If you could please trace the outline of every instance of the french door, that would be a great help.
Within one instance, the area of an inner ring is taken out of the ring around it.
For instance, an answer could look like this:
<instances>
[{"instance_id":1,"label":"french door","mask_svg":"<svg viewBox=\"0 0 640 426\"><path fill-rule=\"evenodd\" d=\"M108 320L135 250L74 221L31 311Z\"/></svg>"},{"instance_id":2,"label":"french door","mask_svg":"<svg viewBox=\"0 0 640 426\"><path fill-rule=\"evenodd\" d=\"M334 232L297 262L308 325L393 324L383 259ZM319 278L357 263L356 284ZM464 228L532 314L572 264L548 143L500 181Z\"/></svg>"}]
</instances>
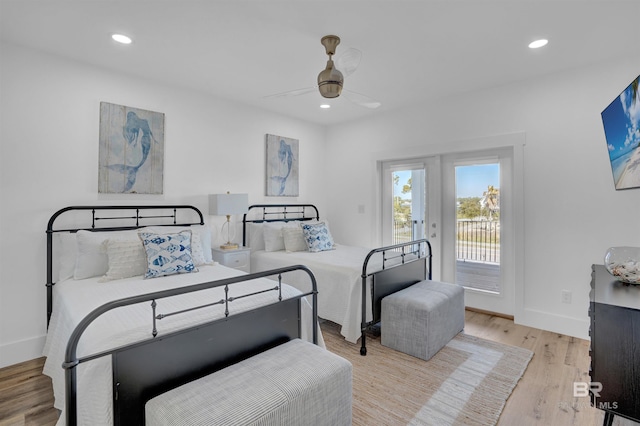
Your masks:
<instances>
[{"instance_id":1,"label":"french door","mask_svg":"<svg viewBox=\"0 0 640 426\"><path fill-rule=\"evenodd\" d=\"M383 245L390 245L425 238L430 240L435 259L439 257L439 246L433 242L439 236L437 226L440 214L437 202L430 201L437 200L440 192L437 186L439 179L439 159L435 157L424 157L415 159L399 161L387 161L382 163L382 190L383 194L382 211L382 233ZM434 263L433 270L434 277L439 276L440 266Z\"/></svg>"},{"instance_id":2,"label":"french door","mask_svg":"<svg viewBox=\"0 0 640 426\"><path fill-rule=\"evenodd\" d=\"M397 244L417 239L424 238L424 227L426 202L425 183L425 164L420 162L397 164L390 163L385 165L385 177L383 183L385 193L390 194L391 198L387 200L386 206L383 212L383 221L387 224L383 228L383 238L386 244Z\"/></svg>"},{"instance_id":3,"label":"french door","mask_svg":"<svg viewBox=\"0 0 640 426\"><path fill-rule=\"evenodd\" d=\"M457 283L465 287L465 304L470 307L512 316L514 312L514 231L512 185L512 150L507 148L480 151L444 155L442 159L442 194L443 226L442 253L443 259L442 280Z\"/></svg>"},{"instance_id":4,"label":"french door","mask_svg":"<svg viewBox=\"0 0 640 426\"><path fill-rule=\"evenodd\" d=\"M513 199L512 194L513 148L494 148L473 152L462 152L396 161L382 161L382 243L386 245L427 237L432 245L433 256L433 277L437 280L457 283L465 287L465 305L474 308L509 315L514 313L514 284L515 280Z\"/></svg>"}]
</instances>

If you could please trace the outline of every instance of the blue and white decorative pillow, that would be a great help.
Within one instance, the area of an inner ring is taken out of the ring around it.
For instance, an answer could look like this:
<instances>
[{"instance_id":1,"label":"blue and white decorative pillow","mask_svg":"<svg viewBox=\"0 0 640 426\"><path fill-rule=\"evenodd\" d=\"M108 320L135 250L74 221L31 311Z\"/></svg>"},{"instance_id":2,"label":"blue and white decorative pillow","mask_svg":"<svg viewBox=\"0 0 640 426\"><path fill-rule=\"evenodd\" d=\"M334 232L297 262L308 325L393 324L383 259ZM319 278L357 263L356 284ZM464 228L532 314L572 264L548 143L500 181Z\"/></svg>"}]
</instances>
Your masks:
<instances>
[{"instance_id":1,"label":"blue and white decorative pillow","mask_svg":"<svg viewBox=\"0 0 640 426\"><path fill-rule=\"evenodd\" d=\"M329 250L334 250L334 242L328 227L326 223L322 222L312 224L301 224L302 231L309 250L311 252L317 252Z\"/></svg>"},{"instance_id":2,"label":"blue and white decorative pillow","mask_svg":"<svg viewBox=\"0 0 640 426\"><path fill-rule=\"evenodd\" d=\"M186 230L173 234L169 233L163 234L148 232L139 232L146 254L147 262L147 270L143 278L152 278L182 273L197 272L192 256L191 243L191 230Z\"/></svg>"}]
</instances>

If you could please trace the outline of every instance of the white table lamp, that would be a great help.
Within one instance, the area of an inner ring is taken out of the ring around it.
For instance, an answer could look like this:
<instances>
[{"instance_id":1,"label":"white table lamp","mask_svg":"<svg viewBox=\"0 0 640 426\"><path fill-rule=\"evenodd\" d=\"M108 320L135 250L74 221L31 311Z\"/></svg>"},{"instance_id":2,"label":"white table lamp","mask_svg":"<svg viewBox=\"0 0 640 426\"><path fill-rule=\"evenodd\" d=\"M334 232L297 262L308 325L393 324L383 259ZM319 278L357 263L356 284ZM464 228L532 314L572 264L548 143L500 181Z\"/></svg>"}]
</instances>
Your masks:
<instances>
[{"instance_id":1,"label":"white table lamp","mask_svg":"<svg viewBox=\"0 0 640 426\"><path fill-rule=\"evenodd\" d=\"M213 194L209 195L209 215L226 216L227 220L222 228L223 231L225 224L227 227L227 242L219 247L222 249L237 249L240 245L230 242L230 219L231 215L248 213L248 194L232 194L228 192L225 194Z\"/></svg>"}]
</instances>

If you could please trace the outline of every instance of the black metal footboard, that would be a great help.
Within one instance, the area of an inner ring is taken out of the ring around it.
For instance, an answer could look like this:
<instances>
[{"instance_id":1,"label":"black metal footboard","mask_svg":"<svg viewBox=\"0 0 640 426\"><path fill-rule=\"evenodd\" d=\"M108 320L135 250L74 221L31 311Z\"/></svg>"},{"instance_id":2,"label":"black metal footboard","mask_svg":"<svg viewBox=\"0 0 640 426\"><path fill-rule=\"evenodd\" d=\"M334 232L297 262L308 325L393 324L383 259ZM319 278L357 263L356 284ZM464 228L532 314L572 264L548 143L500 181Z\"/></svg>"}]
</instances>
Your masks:
<instances>
[{"instance_id":1,"label":"black metal footboard","mask_svg":"<svg viewBox=\"0 0 640 426\"><path fill-rule=\"evenodd\" d=\"M312 336L314 344L318 343L317 292L316 280L310 269L300 265L277 269L116 300L98 307L83 319L74 330L68 342L64 363L66 392L65 410L68 425L77 425L77 365L106 356L112 355L114 425L144 425L144 408L146 401L171 389L219 370L302 335L303 320L301 303L304 297L310 296L312 308ZM106 312L142 302L149 302L150 316L150 338L145 340L78 358L76 352L79 340L89 325ZM210 306L215 304L225 305L225 316L184 329L164 334L157 334L156 321L171 315L175 315ZM169 297L208 289L223 286L226 295L221 300L177 312L157 314L158 301ZM309 292L286 298L282 297L282 274L299 270L308 273L311 288ZM233 301L269 291L278 292L278 301L236 314L230 314L229 308ZM279 277L274 287L230 298L228 288L236 283L274 276Z\"/></svg>"},{"instance_id":2,"label":"black metal footboard","mask_svg":"<svg viewBox=\"0 0 640 426\"><path fill-rule=\"evenodd\" d=\"M365 356L367 352L366 347L366 332L373 326L380 322L381 314L381 303L383 298L388 295L401 290L426 279L432 280L432 255L431 246L427 238L374 249L369 252L364 261L362 271L362 297L361 347L360 354ZM378 253L382 253L382 268L368 273L369 261ZM367 321L368 306L367 301L370 280L370 286L372 321ZM388 266L390 261L396 261L392 265Z\"/></svg>"}]
</instances>

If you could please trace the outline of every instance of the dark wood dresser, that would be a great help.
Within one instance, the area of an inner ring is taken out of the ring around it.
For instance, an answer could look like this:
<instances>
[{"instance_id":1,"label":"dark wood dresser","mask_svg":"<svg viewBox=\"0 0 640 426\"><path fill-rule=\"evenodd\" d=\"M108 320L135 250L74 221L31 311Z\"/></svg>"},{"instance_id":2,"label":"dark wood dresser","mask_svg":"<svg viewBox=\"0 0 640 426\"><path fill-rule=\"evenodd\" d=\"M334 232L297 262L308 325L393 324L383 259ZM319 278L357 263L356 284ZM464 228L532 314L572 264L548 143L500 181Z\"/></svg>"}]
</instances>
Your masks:
<instances>
[{"instance_id":1,"label":"dark wood dresser","mask_svg":"<svg viewBox=\"0 0 640 426\"><path fill-rule=\"evenodd\" d=\"M591 382L590 388L592 406L605 410L604 425L611 425L615 415L640 422L640 285L629 285L616 280L603 265L593 265L590 298L590 308L591 366L590 370Z\"/></svg>"}]
</instances>

